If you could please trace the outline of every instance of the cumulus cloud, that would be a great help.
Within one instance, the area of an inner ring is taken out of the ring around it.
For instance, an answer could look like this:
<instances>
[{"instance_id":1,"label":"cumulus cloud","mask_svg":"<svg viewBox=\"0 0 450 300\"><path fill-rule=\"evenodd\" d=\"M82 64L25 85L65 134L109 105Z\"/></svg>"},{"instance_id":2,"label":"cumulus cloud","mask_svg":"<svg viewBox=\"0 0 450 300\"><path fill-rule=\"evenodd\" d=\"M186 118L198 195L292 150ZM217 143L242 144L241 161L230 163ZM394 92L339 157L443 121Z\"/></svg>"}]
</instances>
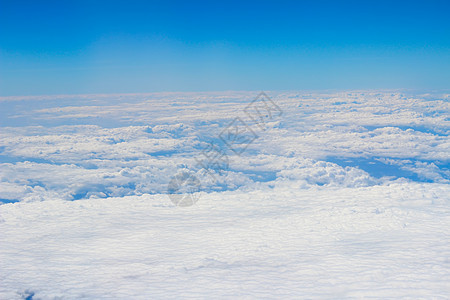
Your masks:
<instances>
[{"instance_id":1,"label":"cumulus cloud","mask_svg":"<svg viewBox=\"0 0 450 300\"><path fill-rule=\"evenodd\" d=\"M229 93L114 95L61 96L53 98L40 97L21 99L32 104L31 109L24 112L14 105L18 99L6 98L0 100L10 103L6 121L24 118L38 123L43 122L45 126L3 126L0 136L2 199L18 200L41 199L54 194L65 200L99 197L138 195L145 193L164 193L168 182L181 166L190 168L201 178L205 191L234 189L260 185L271 181L296 180L308 185L329 185L358 186L380 184L379 178L370 169L355 165L338 165L345 158L373 160L417 174L408 179L432 182L445 182L449 180L448 162L450 158L449 122L445 115L449 103L443 99L425 98L393 92L356 92L331 94L309 93L273 93L273 99L283 110L282 118L266 123L263 131L244 114L244 109L252 99L253 93ZM258 138L252 142L241 156L237 156L224 144L219 145L229 154L229 165L224 172L199 170L196 162L208 144L220 142L219 135L235 117L241 117L257 134ZM99 124L84 124L87 117L103 119ZM400 176L385 175L393 180Z\"/></svg>"},{"instance_id":2,"label":"cumulus cloud","mask_svg":"<svg viewBox=\"0 0 450 300\"><path fill-rule=\"evenodd\" d=\"M409 94L396 91L354 91L337 93L277 92L269 93L283 112L281 117L259 126L243 112L257 94L249 92L54 96L0 98L0 274L0 299L109 298L177 298L181 295L190 298L235 298L237 290L253 297L285 298L287 294L301 297L378 297L395 296L409 298L434 296L444 298L448 295L449 195L450 124L448 94ZM201 187L194 196L201 199L193 206L185 208L176 207L166 194L170 180L181 171L194 176ZM237 116L257 136L240 155L235 154L219 136ZM206 168L199 162L218 153L226 158L217 164L210 162Z\"/></svg>"}]
</instances>

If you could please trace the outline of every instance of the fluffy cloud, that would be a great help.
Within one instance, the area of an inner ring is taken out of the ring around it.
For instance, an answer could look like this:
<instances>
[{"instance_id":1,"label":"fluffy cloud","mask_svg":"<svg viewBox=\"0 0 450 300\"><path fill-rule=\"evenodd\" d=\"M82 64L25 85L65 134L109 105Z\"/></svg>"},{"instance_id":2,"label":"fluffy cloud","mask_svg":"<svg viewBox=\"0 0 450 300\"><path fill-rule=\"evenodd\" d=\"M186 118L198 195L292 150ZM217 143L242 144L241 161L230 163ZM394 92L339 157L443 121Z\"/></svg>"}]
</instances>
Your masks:
<instances>
[{"instance_id":1,"label":"fluffy cloud","mask_svg":"<svg viewBox=\"0 0 450 300\"><path fill-rule=\"evenodd\" d=\"M449 293L448 245L450 178L449 164L450 146L449 94L415 95L397 92L356 91L347 93L308 93L282 92L269 94L283 111L282 116L258 127L243 111L257 94L248 92L54 96L0 98L0 240L0 299L156 298L235 298L240 296L282 298L294 295L299 298L366 297L445 298ZM195 176L202 188L194 195L201 198L193 207L175 207L166 194L171 178L181 171ZM232 152L219 136L237 116L258 136L239 156ZM204 167L198 162L218 152L227 159Z\"/></svg>"},{"instance_id":2,"label":"fluffy cloud","mask_svg":"<svg viewBox=\"0 0 450 300\"><path fill-rule=\"evenodd\" d=\"M37 107L25 112L17 108L16 99L4 98L2 104L8 103L9 113L7 119L13 121L22 118L43 123L47 126L4 126L1 132L0 146L2 199L19 200L41 199L54 194L63 199L71 199L164 193L171 177L184 167L192 170L202 181L204 190L224 190L255 186L278 180L300 180L309 185L327 185L358 186L382 183L370 168L364 168L360 165L338 165L345 158L373 160L414 173L409 179L433 182L445 182L449 180L448 162L450 158L449 122L444 115L449 103L443 97L425 98L397 93L354 92L331 94L274 93L273 99L283 110L282 117L266 124L263 131L244 114L244 109L254 95L250 93L221 94L213 93L183 95L178 94L116 95L79 96L61 97L56 101L45 99L21 99ZM196 162L209 142L220 143L219 135L234 117L241 117L259 136L240 157L236 155L223 144L219 145L228 154L229 166L224 172L199 170ZM98 116L108 125L116 122L116 126L81 125L90 120L94 125Z\"/></svg>"}]
</instances>

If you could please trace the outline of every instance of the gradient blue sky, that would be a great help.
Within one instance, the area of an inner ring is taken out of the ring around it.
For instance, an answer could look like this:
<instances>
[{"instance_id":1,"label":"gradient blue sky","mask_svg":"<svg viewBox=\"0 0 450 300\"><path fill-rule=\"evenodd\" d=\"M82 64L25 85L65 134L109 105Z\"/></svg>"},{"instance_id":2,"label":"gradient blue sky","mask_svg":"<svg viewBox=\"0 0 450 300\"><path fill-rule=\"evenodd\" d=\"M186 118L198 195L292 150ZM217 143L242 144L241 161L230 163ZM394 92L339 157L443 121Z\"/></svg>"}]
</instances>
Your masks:
<instances>
[{"instance_id":1,"label":"gradient blue sky","mask_svg":"<svg viewBox=\"0 0 450 300\"><path fill-rule=\"evenodd\" d=\"M28 1L0 0L0 96L15 95L146 92L165 91L340 89L376 89L383 88L450 89L450 1L243 1Z\"/></svg>"}]
</instances>

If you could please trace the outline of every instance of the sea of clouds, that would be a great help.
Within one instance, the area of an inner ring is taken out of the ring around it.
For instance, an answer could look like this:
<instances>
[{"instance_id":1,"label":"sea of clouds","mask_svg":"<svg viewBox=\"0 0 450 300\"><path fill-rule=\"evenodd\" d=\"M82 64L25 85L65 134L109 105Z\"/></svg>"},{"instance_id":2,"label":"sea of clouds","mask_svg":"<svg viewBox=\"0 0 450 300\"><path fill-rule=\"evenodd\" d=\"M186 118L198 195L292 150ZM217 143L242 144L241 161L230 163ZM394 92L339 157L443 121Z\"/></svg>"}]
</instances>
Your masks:
<instances>
[{"instance_id":1,"label":"sea of clouds","mask_svg":"<svg viewBox=\"0 0 450 300\"><path fill-rule=\"evenodd\" d=\"M245 110L260 92L159 93L149 94L11 97L0 98L0 275L0 299L158 298L205 298L213 296L228 298L365 297L447 297L450 293L450 239L446 231L450 226L450 94L393 91L351 91L347 92L266 92L279 109L275 117L267 113L264 124L255 123ZM200 184L195 194L198 202L188 207L176 207L167 194L169 182L182 171L193 175ZM224 133L237 118L243 121L255 137L238 155L223 141ZM228 160L220 167L200 167L199 162L210 145L217 145Z\"/></svg>"}]
</instances>

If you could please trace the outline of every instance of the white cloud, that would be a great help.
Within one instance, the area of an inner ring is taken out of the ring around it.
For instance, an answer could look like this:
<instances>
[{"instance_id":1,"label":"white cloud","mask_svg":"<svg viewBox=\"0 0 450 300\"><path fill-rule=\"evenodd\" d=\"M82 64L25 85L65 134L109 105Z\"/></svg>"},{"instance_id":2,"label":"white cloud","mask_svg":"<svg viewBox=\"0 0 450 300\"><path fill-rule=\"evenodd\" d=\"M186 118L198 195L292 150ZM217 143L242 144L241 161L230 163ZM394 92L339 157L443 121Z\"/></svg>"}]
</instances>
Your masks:
<instances>
[{"instance_id":1,"label":"white cloud","mask_svg":"<svg viewBox=\"0 0 450 300\"><path fill-rule=\"evenodd\" d=\"M242 112L257 93L249 92L58 96L54 97L0 98L5 107L0 130L0 202L11 202L0 206L0 261L1 277L0 298L12 299L34 294L36 298L145 298L214 297L233 298L241 296L283 298L294 295L300 297L423 297L448 295L448 260L449 194L450 127L448 95L415 95L394 91L354 91L341 93L289 92L269 93L284 112L280 118L268 123L263 131ZM182 209L174 206L165 194L170 178L182 170L191 171L201 182L200 200L194 206ZM219 139L219 133L236 117L241 117L259 136L241 156L234 155ZM211 141L228 153L229 167L203 170L196 160Z\"/></svg>"}]
</instances>

